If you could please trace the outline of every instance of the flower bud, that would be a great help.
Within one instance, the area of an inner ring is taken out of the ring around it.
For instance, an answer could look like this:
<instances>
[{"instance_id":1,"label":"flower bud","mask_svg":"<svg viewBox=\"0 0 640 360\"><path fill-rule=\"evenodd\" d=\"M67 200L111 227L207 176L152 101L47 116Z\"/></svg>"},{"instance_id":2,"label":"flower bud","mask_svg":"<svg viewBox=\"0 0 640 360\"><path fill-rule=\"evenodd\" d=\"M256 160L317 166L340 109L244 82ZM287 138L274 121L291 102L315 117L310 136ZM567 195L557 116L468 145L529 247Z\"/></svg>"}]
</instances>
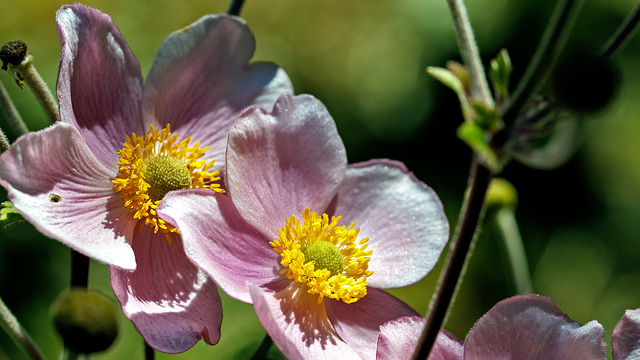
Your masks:
<instances>
[{"instance_id":1,"label":"flower bud","mask_svg":"<svg viewBox=\"0 0 640 360\"><path fill-rule=\"evenodd\" d=\"M494 178L491 182L488 189L485 201L485 205L489 211L490 210L508 207L511 208L515 208L517 204L517 192L514 186L508 181L502 178Z\"/></svg>"},{"instance_id":2,"label":"flower bud","mask_svg":"<svg viewBox=\"0 0 640 360\"><path fill-rule=\"evenodd\" d=\"M80 288L72 288L59 296L52 308L52 314L54 325L61 337L65 346L75 353L88 354L105 350L111 346L117 336L118 330L117 316L113 302L97 291Z\"/></svg>"}]
</instances>

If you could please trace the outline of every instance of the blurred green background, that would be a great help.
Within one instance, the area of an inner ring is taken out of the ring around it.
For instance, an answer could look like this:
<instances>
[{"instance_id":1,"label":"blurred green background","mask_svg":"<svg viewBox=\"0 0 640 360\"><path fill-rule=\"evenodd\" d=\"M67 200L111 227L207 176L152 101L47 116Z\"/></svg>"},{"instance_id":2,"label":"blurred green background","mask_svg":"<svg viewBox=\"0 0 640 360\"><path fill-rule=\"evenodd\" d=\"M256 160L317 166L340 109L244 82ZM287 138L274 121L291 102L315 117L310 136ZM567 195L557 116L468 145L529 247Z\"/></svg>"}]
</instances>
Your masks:
<instances>
[{"instance_id":1,"label":"blurred green background","mask_svg":"<svg viewBox=\"0 0 640 360\"><path fill-rule=\"evenodd\" d=\"M289 73L297 93L310 93L323 101L337 122L351 163L374 158L393 158L404 162L418 177L437 191L454 229L467 180L471 153L454 133L462 119L455 95L424 73L428 65L443 66L449 60L459 58L452 22L444 0L353 1L301 0L248 0L241 12L257 38L256 60L272 60ZM501 175L511 181L520 193L517 213L533 279L534 292L551 297L562 311L581 324L596 319L604 325L606 342L625 309L640 308L640 101L640 39L632 38L613 58L621 77L616 96L606 109L585 117L581 145L576 155L566 164L554 170L540 172L512 161ZM38 234L30 224L23 223L0 233L0 295L50 359L58 357L61 347L49 319L49 306L69 282L69 248ZM514 65L514 81L522 75L549 18L556 1L524 0L469 0L468 9L485 64L504 47L508 49ZM147 73L163 37L208 13L225 12L227 1L97 0L85 3L110 14L141 63L143 74ZM462 340L477 320L497 302L516 293L502 246L487 218L487 226L478 240L461 288L445 327ZM0 17L0 43L20 39L27 43L36 65L51 89L55 89L60 46L55 26L55 11L65 2L37 0L2 2ZM157 358L195 359L248 358L265 335L252 307L223 296L224 316L221 342L213 347L198 343L193 349L178 355L157 354ZM637 4L636 0L588 0L582 8L567 46L600 48ZM4 71L0 77L32 131L46 127L48 123L28 89L20 90ZM114 346L94 359L144 358L142 340L129 321L121 315L121 332ZM410 287L391 291L424 315L438 276L439 266L426 279ZM90 285L113 298L106 266L92 261ZM4 331L0 332L0 359L23 359ZM0 125L15 139L4 118L0 118Z\"/></svg>"}]
</instances>

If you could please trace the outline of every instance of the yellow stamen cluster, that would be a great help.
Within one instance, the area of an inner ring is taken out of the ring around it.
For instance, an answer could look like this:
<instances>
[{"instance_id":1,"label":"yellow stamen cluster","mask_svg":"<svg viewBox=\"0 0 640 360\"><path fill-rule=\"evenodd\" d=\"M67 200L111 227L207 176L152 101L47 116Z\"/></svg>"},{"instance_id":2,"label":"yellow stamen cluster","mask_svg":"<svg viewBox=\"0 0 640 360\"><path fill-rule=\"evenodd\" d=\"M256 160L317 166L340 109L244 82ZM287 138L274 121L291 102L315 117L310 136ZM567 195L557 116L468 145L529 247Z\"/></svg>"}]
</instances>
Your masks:
<instances>
[{"instance_id":1,"label":"yellow stamen cluster","mask_svg":"<svg viewBox=\"0 0 640 360\"><path fill-rule=\"evenodd\" d=\"M327 213L320 216L307 208L302 212L303 220L302 224L294 215L286 219L286 224L279 231L279 237L270 243L276 253L281 255L281 263L285 268L280 273L299 283L307 285L309 294L319 294L319 304L325 296L348 303L352 303L367 295L367 284L366 279L374 273L368 270L368 264L372 250L366 251L368 238L355 242L360 229L355 227L355 222L351 223L349 227L336 226L341 217L332 217L330 222ZM325 255L318 256L319 262L324 262L326 267L318 267L315 260L306 259L304 254L317 253L326 248ZM312 251L306 251L308 246L317 242L328 242L325 246L312 246ZM342 264L330 264L335 261L342 261ZM335 257L336 248L341 256Z\"/></svg>"},{"instance_id":2,"label":"yellow stamen cluster","mask_svg":"<svg viewBox=\"0 0 640 360\"><path fill-rule=\"evenodd\" d=\"M129 209L135 219L143 219L138 230L145 224L152 227L155 233L162 232L170 243L169 232L179 233L177 229L157 216L156 209L166 192L177 189L194 188L202 188L222 193L224 191L216 181L220 181L219 171L207 172L213 166L214 162L205 163L201 158L209 147L199 148L199 142L189 147L190 137L177 143L177 134L171 134L169 124L159 132L152 124L149 131L143 136L138 136L134 133L127 137L122 149L117 152L120 158L118 162L119 172L113 183L114 191L120 192L125 206Z\"/></svg>"}]
</instances>

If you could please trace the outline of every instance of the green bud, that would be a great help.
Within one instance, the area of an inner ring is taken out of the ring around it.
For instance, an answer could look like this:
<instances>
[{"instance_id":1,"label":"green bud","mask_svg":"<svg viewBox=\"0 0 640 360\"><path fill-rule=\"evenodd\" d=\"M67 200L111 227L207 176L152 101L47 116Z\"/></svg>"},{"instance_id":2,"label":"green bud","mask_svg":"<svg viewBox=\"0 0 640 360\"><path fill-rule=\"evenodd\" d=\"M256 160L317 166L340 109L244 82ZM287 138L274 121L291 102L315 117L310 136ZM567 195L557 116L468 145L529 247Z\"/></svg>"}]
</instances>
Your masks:
<instances>
[{"instance_id":1,"label":"green bud","mask_svg":"<svg viewBox=\"0 0 640 360\"><path fill-rule=\"evenodd\" d=\"M510 77L512 70L511 60L506 49L502 49L496 57L495 59L491 60L489 75L495 92L495 96L499 103L503 103L506 99L508 95L508 89Z\"/></svg>"},{"instance_id":2,"label":"green bud","mask_svg":"<svg viewBox=\"0 0 640 360\"><path fill-rule=\"evenodd\" d=\"M116 310L113 302L97 291L80 288L72 288L59 296L52 308L52 315L55 328L61 336L65 346L75 353L89 354L105 350L111 346L117 336L118 328Z\"/></svg>"},{"instance_id":3,"label":"green bud","mask_svg":"<svg viewBox=\"0 0 640 360\"><path fill-rule=\"evenodd\" d=\"M489 186L485 200L485 205L488 210L495 210L506 207L515 209L517 202L517 192L514 186L506 180L502 178L493 178Z\"/></svg>"}]
</instances>

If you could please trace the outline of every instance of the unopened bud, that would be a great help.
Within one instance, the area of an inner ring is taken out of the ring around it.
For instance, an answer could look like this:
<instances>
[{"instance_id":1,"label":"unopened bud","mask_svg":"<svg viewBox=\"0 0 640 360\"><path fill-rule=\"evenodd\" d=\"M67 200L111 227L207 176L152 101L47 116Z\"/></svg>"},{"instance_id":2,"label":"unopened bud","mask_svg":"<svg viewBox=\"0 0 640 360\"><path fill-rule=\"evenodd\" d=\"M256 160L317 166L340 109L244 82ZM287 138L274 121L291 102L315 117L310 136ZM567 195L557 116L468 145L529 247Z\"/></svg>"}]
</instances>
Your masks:
<instances>
[{"instance_id":1,"label":"unopened bud","mask_svg":"<svg viewBox=\"0 0 640 360\"><path fill-rule=\"evenodd\" d=\"M502 178L494 178L491 182L488 189L485 201L486 206L488 210L503 208L507 207L511 208L515 208L517 204L517 192L514 186L506 180Z\"/></svg>"},{"instance_id":2,"label":"unopened bud","mask_svg":"<svg viewBox=\"0 0 640 360\"><path fill-rule=\"evenodd\" d=\"M61 337L65 346L75 353L89 354L105 350L111 346L117 336L118 330L117 316L114 304L102 294L96 291L83 288L73 288L60 295L52 309L52 314L54 325Z\"/></svg>"}]
</instances>

